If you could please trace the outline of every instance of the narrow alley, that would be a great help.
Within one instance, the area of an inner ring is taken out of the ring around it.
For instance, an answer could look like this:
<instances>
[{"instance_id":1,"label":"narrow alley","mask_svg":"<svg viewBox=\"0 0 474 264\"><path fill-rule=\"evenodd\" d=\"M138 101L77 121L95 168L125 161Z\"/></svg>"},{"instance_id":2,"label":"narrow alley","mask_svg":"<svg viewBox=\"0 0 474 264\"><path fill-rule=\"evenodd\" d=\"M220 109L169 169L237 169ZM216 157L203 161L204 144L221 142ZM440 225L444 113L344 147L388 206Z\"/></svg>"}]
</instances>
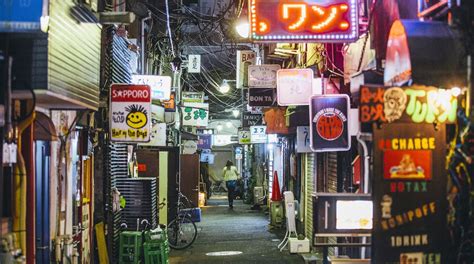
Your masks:
<instances>
[{"instance_id":1,"label":"narrow alley","mask_svg":"<svg viewBox=\"0 0 474 264\"><path fill-rule=\"evenodd\" d=\"M217 196L208 200L208 205L202 208L202 221L198 224L198 235L193 245L189 248L181 251L173 250L170 253L170 263L255 263L304 263L303 258L296 254L290 254L287 249L280 253L277 247L284 235L280 230L274 232L268 229L268 216L259 210L252 210L249 205L243 204L241 200L235 201L233 210L228 208L226 196ZM224 252L236 251L237 255L219 256L208 256L213 254L226 253Z\"/></svg>"}]
</instances>

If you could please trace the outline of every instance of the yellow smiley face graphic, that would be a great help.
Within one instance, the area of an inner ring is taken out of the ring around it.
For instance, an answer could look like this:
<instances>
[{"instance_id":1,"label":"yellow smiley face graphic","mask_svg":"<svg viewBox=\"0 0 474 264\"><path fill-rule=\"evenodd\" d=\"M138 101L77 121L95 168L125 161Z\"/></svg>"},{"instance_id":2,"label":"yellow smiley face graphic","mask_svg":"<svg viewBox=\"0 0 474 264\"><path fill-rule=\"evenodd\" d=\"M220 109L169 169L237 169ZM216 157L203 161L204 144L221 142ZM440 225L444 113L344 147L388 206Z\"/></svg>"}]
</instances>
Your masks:
<instances>
[{"instance_id":1,"label":"yellow smiley face graphic","mask_svg":"<svg viewBox=\"0 0 474 264\"><path fill-rule=\"evenodd\" d=\"M147 124L148 120L147 112L144 108L143 106L136 105L132 105L128 107L125 110L129 112L129 113L126 118L126 122L128 126L135 129L139 129L143 127Z\"/></svg>"}]
</instances>

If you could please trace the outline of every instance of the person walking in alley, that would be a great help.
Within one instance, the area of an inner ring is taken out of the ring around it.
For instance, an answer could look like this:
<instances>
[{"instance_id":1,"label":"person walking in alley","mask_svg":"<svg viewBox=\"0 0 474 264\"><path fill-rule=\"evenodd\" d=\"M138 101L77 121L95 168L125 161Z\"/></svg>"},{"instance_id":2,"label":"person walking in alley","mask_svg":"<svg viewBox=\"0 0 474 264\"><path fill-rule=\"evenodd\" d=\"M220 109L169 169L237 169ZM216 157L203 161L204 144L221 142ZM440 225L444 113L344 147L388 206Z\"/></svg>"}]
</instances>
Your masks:
<instances>
[{"instance_id":1,"label":"person walking in alley","mask_svg":"<svg viewBox=\"0 0 474 264\"><path fill-rule=\"evenodd\" d=\"M235 189L237 184L237 180L240 179L240 175L236 168L230 160L228 160L225 167L223 169L223 176L225 183L226 181L226 186L228 190L228 196L229 208L233 208L233 202L235 194Z\"/></svg>"}]
</instances>

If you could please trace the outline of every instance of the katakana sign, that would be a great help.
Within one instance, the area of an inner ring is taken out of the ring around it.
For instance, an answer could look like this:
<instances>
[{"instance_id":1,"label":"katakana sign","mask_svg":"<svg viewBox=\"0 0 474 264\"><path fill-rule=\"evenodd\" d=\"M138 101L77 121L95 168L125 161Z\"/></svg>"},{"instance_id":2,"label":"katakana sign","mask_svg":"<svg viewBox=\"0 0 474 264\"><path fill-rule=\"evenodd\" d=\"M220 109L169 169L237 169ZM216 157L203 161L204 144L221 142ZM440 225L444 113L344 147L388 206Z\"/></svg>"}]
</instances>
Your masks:
<instances>
[{"instance_id":1,"label":"katakana sign","mask_svg":"<svg viewBox=\"0 0 474 264\"><path fill-rule=\"evenodd\" d=\"M308 0L304 1L282 0L278 1L272 0L250 0L250 12L251 36L252 40L262 42L282 42L289 41L293 42L310 41L337 42L346 42L356 40L358 36L358 18L357 1L353 0Z\"/></svg>"}]
</instances>

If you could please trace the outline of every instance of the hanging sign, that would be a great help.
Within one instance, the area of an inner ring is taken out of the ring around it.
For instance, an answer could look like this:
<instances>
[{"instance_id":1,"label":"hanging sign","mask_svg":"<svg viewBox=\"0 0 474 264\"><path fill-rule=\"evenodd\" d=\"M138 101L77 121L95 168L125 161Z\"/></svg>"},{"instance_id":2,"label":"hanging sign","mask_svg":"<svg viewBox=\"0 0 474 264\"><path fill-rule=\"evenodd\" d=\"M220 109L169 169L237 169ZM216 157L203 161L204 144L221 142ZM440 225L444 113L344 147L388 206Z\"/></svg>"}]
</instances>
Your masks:
<instances>
[{"instance_id":1,"label":"hanging sign","mask_svg":"<svg viewBox=\"0 0 474 264\"><path fill-rule=\"evenodd\" d=\"M266 126L251 126L250 129L250 137L251 143L267 143Z\"/></svg>"},{"instance_id":2,"label":"hanging sign","mask_svg":"<svg viewBox=\"0 0 474 264\"><path fill-rule=\"evenodd\" d=\"M184 103L204 103L204 96L205 96L204 92L195 92L183 91L181 101Z\"/></svg>"},{"instance_id":3,"label":"hanging sign","mask_svg":"<svg viewBox=\"0 0 474 264\"><path fill-rule=\"evenodd\" d=\"M151 124L151 90L149 85L138 85L112 84L110 90L110 121L111 141L118 142L148 142L150 138Z\"/></svg>"},{"instance_id":4,"label":"hanging sign","mask_svg":"<svg viewBox=\"0 0 474 264\"><path fill-rule=\"evenodd\" d=\"M281 69L281 66L277 64L271 64L269 65L252 65L248 67L248 86L251 88L276 88L276 75L277 71Z\"/></svg>"},{"instance_id":5,"label":"hanging sign","mask_svg":"<svg viewBox=\"0 0 474 264\"><path fill-rule=\"evenodd\" d=\"M242 126L244 127L248 127L257 125L261 125L263 120L263 116L260 114L253 114L246 112L244 112L243 115L243 121Z\"/></svg>"},{"instance_id":6,"label":"hanging sign","mask_svg":"<svg viewBox=\"0 0 474 264\"><path fill-rule=\"evenodd\" d=\"M41 25L40 20L46 17L42 17L44 8L44 4L42 0L28 1L10 1L0 1L0 32L18 32L35 31L39 31ZM49 1L45 3L48 5Z\"/></svg>"},{"instance_id":7,"label":"hanging sign","mask_svg":"<svg viewBox=\"0 0 474 264\"><path fill-rule=\"evenodd\" d=\"M339 95L315 95L311 97L310 114L310 125L311 150L318 152L341 151L349 150L351 145L348 127L348 112L350 108L349 101L349 97L344 94Z\"/></svg>"},{"instance_id":8,"label":"hanging sign","mask_svg":"<svg viewBox=\"0 0 474 264\"><path fill-rule=\"evenodd\" d=\"M250 65L254 65L256 62L256 53L250 50L237 50L237 56L236 54L237 59L236 68L236 88L240 89L248 86L248 68Z\"/></svg>"},{"instance_id":9,"label":"hanging sign","mask_svg":"<svg viewBox=\"0 0 474 264\"><path fill-rule=\"evenodd\" d=\"M208 123L209 113L208 107L209 107L208 103L186 103L185 106L181 107L182 111L183 118L182 119L182 125L184 126L207 127Z\"/></svg>"},{"instance_id":10,"label":"hanging sign","mask_svg":"<svg viewBox=\"0 0 474 264\"><path fill-rule=\"evenodd\" d=\"M210 149L212 145L212 135L210 134L200 134L202 135L198 135L198 149Z\"/></svg>"},{"instance_id":11,"label":"hanging sign","mask_svg":"<svg viewBox=\"0 0 474 264\"><path fill-rule=\"evenodd\" d=\"M250 88L248 92L248 105L251 106L273 106L275 103L275 89L271 88L258 88L260 89Z\"/></svg>"},{"instance_id":12,"label":"hanging sign","mask_svg":"<svg viewBox=\"0 0 474 264\"><path fill-rule=\"evenodd\" d=\"M358 36L358 18L357 1L351 0L308 0L304 1L282 0L278 1L272 0L250 0L250 14L251 28L250 35L252 40L259 42L300 42L305 41L332 42L347 42L356 40Z\"/></svg>"},{"instance_id":13,"label":"hanging sign","mask_svg":"<svg viewBox=\"0 0 474 264\"><path fill-rule=\"evenodd\" d=\"M171 76L143 75L132 75L132 84L146 84L151 86L152 92L152 100L170 100L171 86Z\"/></svg>"},{"instance_id":14,"label":"hanging sign","mask_svg":"<svg viewBox=\"0 0 474 264\"><path fill-rule=\"evenodd\" d=\"M277 94L278 104L282 106L297 105L308 105L309 102L308 99L313 93L313 87L312 83L313 79L313 71L310 69L282 69L277 72Z\"/></svg>"},{"instance_id":15,"label":"hanging sign","mask_svg":"<svg viewBox=\"0 0 474 264\"><path fill-rule=\"evenodd\" d=\"M309 126L298 126L297 129L297 139L296 152L299 153L309 153L314 152L311 150L310 143L310 131Z\"/></svg>"},{"instance_id":16,"label":"hanging sign","mask_svg":"<svg viewBox=\"0 0 474 264\"><path fill-rule=\"evenodd\" d=\"M200 73L201 67L201 55L188 55L188 72L191 73Z\"/></svg>"},{"instance_id":17,"label":"hanging sign","mask_svg":"<svg viewBox=\"0 0 474 264\"><path fill-rule=\"evenodd\" d=\"M361 86L360 93L359 116L361 123L382 122L429 123L452 123L456 121L456 116L459 102L457 96L459 91L455 89L438 89L433 87L421 86L416 85L408 87L388 87L366 86Z\"/></svg>"},{"instance_id":18,"label":"hanging sign","mask_svg":"<svg viewBox=\"0 0 474 264\"><path fill-rule=\"evenodd\" d=\"M445 136L446 138L445 125L437 128L430 124L382 124L381 128L375 125L373 129L374 133L374 178L372 192L374 204L373 210L374 224L372 235L372 244L377 246L372 255L372 263L408 263L401 260L407 257L408 253L416 253L429 263L447 263L447 250L446 243L449 239L447 225L448 206L447 195L447 177L445 171L446 149Z\"/></svg>"},{"instance_id":19,"label":"hanging sign","mask_svg":"<svg viewBox=\"0 0 474 264\"><path fill-rule=\"evenodd\" d=\"M239 145L240 144L244 145L245 144L251 144L250 131L242 130L238 132Z\"/></svg>"}]
</instances>

